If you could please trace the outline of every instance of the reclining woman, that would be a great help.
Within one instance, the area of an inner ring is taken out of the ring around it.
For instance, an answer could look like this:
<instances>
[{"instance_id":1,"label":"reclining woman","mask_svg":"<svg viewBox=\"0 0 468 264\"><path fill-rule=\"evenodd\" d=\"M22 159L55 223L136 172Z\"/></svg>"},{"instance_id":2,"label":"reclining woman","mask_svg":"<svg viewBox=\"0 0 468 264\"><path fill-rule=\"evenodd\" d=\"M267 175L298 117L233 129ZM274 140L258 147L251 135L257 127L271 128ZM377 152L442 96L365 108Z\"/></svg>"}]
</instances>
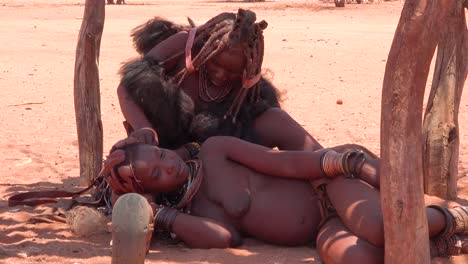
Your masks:
<instances>
[{"instance_id":1,"label":"reclining woman","mask_svg":"<svg viewBox=\"0 0 468 264\"><path fill-rule=\"evenodd\" d=\"M132 34L136 49L142 56L124 64L120 72L122 79L117 91L122 112L126 120L127 132L139 131L131 135L154 145L175 150L185 160L190 158L191 142L201 143L207 138L214 135L228 135L273 148L277 147L284 150L314 150L322 148L316 140L285 112L281 110L277 90L261 73L264 53L263 31L268 26L265 21L256 22L256 15L253 11L239 9L237 13L221 13L198 27L184 27L158 17L136 28Z\"/></svg>"},{"instance_id":2,"label":"reclining woman","mask_svg":"<svg viewBox=\"0 0 468 264\"><path fill-rule=\"evenodd\" d=\"M148 230L149 218L154 217L154 229L173 233L190 247L199 248L225 248L241 245L243 237L250 237L280 245L293 246L316 242L318 251L324 263L383 263L383 225L379 189L379 161L361 150L348 150L341 153L328 149L313 152L305 151L278 151L231 137L212 137L203 144L198 159L184 162L173 151L145 144L132 144L113 151L105 163L106 177L116 195L134 192L148 196L152 209L141 195L127 194L119 198L115 204L113 215L114 241L113 252L115 259L128 257L135 262L135 254L131 254L130 247L138 244L127 239L142 230ZM432 256L455 255L468 252L468 207L459 207L448 209L438 206L428 206L427 213ZM146 236L140 234L139 255L144 257ZM145 227L131 228L135 218L146 219ZM137 216L129 220L129 214ZM152 232L146 232L148 239Z\"/></svg>"}]
</instances>

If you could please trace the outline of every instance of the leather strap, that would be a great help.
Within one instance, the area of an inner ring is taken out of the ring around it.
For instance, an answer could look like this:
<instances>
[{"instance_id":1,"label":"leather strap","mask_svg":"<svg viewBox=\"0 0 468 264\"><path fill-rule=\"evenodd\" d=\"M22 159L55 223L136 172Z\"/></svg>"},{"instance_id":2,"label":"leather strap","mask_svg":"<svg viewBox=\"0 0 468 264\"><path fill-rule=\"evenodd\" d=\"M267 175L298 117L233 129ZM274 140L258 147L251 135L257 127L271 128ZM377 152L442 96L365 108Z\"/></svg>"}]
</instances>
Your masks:
<instances>
[{"instance_id":1,"label":"leather strap","mask_svg":"<svg viewBox=\"0 0 468 264\"><path fill-rule=\"evenodd\" d=\"M318 206L320 211L321 219L319 223L319 229L331 218L337 215L336 211L328 197L326 188L327 184L332 180L325 178L320 178L318 179L310 180L310 182L314 190L314 191L317 195L318 202Z\"/></svg>"},{"instance_id":2,"label":"leather strap","mask_svg":"<svg viewBox=\"0 0 468 264\"><path fill-rule=\"evenodd\" d=\"M255 85L259 81L261 77L261 73L259 73L253 77L249 79L247 79L247 75L245 71L244 72L242 80L242 87L246 89L248 89Z\"/></svg>"},{"instance_id":3,"label":"leather strap","mask_svg":"<svg viewBox=\"0 0 468 264\"><path fill-rule=\"evenodd\" d=\"M41 191L36 191L26 192L14 195L8 198L8 206L11 207L19 205L35 206L43 204L52 203L56 203L60 200L55 198L75 197L80 195L91 189L94 185L95 181L87 187L79 191L73 192L57 190Z\"/></svg>"}]
</instances>

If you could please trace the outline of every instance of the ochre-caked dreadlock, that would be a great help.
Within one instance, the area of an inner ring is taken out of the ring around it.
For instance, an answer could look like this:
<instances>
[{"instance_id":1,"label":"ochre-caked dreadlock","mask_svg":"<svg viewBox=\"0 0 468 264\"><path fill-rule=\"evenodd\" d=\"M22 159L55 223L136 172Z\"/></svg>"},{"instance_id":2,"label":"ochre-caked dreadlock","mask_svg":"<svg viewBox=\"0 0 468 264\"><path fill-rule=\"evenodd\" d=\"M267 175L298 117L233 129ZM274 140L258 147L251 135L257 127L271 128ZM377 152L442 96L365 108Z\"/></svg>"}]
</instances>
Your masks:
<instances>
[{"instance_id":1,"label":"ochre-caked dreadlock","mask_svg":"<svg viewBox=\"0 0 468 264\"><path fill-rule=\"evenodd\" d=\"M203 65L212 58L225 49L235 47L240 47L243 51L247 64L243 74L242 89L239 89L236 96L227 112L225 117L230 116L234 123L245 98L249 95L249 103L254 103L259 99L260 90L257 84L261 73L264 51L264 46L263 31L267 26L267 22L263 21L256 23L256 14L248 10L239 9L237 14L231 13L222 13L211 19L197 29L192 50L196 55L193 59L192 63L195 70L199 69ZM179 84L184 80L188 73L190 73L190 69L185 68L175 76ZM247 93L250 88L251 92Z\"/></svg>"}]
</instances>

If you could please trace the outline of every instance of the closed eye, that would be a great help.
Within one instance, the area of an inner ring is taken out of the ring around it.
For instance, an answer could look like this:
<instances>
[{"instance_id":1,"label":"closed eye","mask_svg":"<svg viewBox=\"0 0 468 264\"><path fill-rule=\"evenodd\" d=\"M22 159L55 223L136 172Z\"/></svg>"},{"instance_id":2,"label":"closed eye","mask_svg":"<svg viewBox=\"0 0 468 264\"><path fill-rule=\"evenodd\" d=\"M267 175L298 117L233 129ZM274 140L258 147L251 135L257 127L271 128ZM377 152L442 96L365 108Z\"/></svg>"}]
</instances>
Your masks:
<instances>
[{"instance_id":1,"label":"closed eye","mask_svg":"<svg viewBox=\"0 0 468 264\"><path fill-rule=\"evenodd\" d=\"M161 174L161 171L159 167L156 167L152 170L151 175L153 178L159 178Z\"/></svg>"},{"instance_id":2,"label":"closed eye","mask_svg":"<svg viewBox=\"0 0 468 264\"><path fill-rule=\"evenodd\" d=\"M152 171L151 176L157 178L159 178L161 174L161 171L159 167L155 167ZM160 160L164 160L162 159L165 157L165 153L164 150L160 149Z\"/></svg>"}]
</instances>

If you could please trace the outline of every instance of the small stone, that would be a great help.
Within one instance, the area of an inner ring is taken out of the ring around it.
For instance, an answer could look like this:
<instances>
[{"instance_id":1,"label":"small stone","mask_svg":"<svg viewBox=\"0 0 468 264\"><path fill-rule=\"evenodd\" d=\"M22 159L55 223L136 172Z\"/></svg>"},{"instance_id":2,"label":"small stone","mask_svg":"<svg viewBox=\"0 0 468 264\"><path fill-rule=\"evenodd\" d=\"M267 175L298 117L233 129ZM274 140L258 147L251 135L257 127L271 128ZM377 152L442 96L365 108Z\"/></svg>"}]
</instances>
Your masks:
<instances>
[{"instance_id":1,"label":"small stone","mask_svg":"<svg viewBox=\"0 0 468 264\"><path fill-rule=\"evenodd\" d=\"M29 255L25 252L20 252L16 254L18 257L23 258L27 258L28 256Z\"/></svg>"}]
</instances>

